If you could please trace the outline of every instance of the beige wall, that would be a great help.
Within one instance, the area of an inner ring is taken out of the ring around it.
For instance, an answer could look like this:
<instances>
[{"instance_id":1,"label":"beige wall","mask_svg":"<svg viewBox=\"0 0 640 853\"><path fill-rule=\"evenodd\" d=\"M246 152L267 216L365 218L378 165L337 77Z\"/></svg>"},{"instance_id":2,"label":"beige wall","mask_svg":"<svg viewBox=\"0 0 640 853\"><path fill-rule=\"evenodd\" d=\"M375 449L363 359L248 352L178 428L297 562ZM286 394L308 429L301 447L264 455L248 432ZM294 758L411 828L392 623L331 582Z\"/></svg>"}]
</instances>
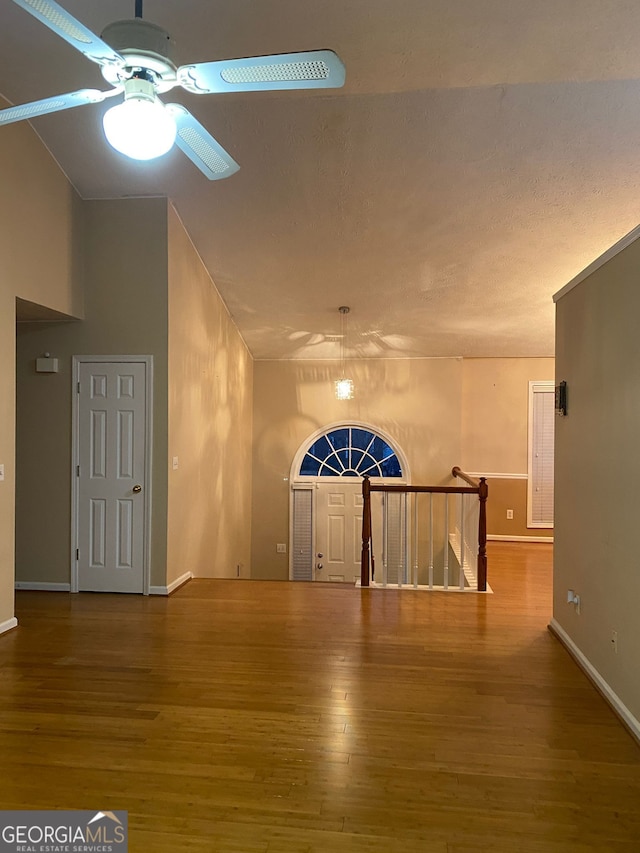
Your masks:
<instances>
[{"instance_id":1,"label":"beige wall","mask_svg":"<svg viewBox=\"0 0 640 853\"><path fill-rule=\"evenodd\" d=\"M491 477L489 481L490 494L488 504L488 531L489 535L548 537L553 535L553 528L527 528L528 406L529 382L536 380L554 380L555 363L553 358L480 358L463 360L462 443L463 469L476 473L521 475L522 479ZM513 520L506 520L506 509L513 509Z\"/></svg>"},{"instance_id":2,"label":"beige wall","mask_svg":"<svg viewBox=\"0 0 640 853\"><path fill-rule=\"evenodd\" d=\"M169 428L168 451L169 463L167 569L168 584L189 570L198 577L249 577L250 559L251 497L252 360L217 291L174 210L170 208L169 221ZM178 457L178 470L173 470L171 463L174 456Z\"/></svg>"},{"instance_id":3,"label":"beige wall","mask_svg":"<svg viewBox=\"0 0 640 853\"><path fill-rule=\"evenodd\" d=\"M462 363L461 359L371 360L349 362L356 389L355 399L348 401L335 400L333 381L336 377L336 362L326 361L283 362L267 361L254 363L254 427L252 549L252 577L286 579L288 575L288 555L276 554L276 543L289 541L289 476L293 458L301 443L319 428L341 421L352 420L364 422L389 434L408 457L413 482L434 484L450 482L450 468L461 460L461 413Z\"/></svg>"},{"instance_id":4,"label":"beige wall","mask_svg":"<svg viewBox=\"0 0 640 853\"><path fill-rule=\"evenodd\" d=\"M490 536L507 537L529 537L546 538L553 537L553 528L527 528L527 479L504 479L492 477L488 480L489 488L489 499L487 503L487 531ZM507 510L513 511L513 519L507 519Z\"/></svg>"},{"instance_id":5,"label":"beige wall","mask_svg":"<svg viewBox=\"0 0 640 853\"><path fill-rule=\"evenodd\" d=\"M463 360L463 420L462 435L464 468L470 471L518 474L527 474L527 441L529 380L554 380L554 358L478 358Z\"/></svg>"},{"instance_id":6,"label":"beige wall","mask_svg":"<svg viewBox=\"0 0 640 853\"><path fill-rule=\"evenodd\" d=\"M78 236L80 200L27 123L4 127L0 136L0 164L2 171L2 190L0 194L0 366L0 395L3 402L0 408L0 461L5 467L5 481L0 483L0 625L13 618L14 606L15 378L15 300L17 296L63 313L82 316L81 265Z\"/></svg>"},{"instance_id":7,"label":"beige wall","mask_svg":"<svg viewBox=\"0 0 640 853\"><path fill-rule=\"evenodd\" d=\"M0 136L0 163L2 167L2 190L0 194L0 287L2 291L76 317L83 315L81 236L81 201L29 125L20 123L3 127Z\"/></svg>"},{"instance_id":8,"label":"beige wall","mask_svg":"<svg viewBox=\"0 0 640 853\"><path fill-rule=\"evenodd\" d=\"M0 630L14 615L14 537L15 439L15 381L14 376L15 354L15 296L4 280L0 279L0 392L4 403L0 409L0 461L5 465L5 481L0 483Z\"/></svg>"},{"instance_id":9,"label":"beige wall","mask_svg":"<svg viewBox=\"0 0 640 853\"><path fill-rule=\"evenodd\" d=\"M21 581L68 583L70 576L71 368L71 355L149 354L154 356L153 513L151 585L166 584L167 468L167 201L161 198L82 202L83 221L86 319L82 322L53 325L31 324L19 328L17 353L18 443L16 505L16 578ZM59 358L61 370L57 375L35 374L34 359L46 351Z\"/></svg>"},{"instance_id":10,"label":"beige wall","mask_svg":"<svg viewBox=\"0 0 640 853\"><path fill-rule=\"evenodd\" d=\"M640 479L638 440L640 429L640 341L637 330L640 311L640 241L636 241L559 300L557 307L557 378L567 381L568 413L556 425L556 526L554 570L554 618L636 718L640 720L640 622L637 611L640 600L640 572L638 568L638 483ZM582 599L580 615L566 601L567 589L573 589ZM618 655L612 650L611 631L618 631Z\"/></svg>"}]
</instances>

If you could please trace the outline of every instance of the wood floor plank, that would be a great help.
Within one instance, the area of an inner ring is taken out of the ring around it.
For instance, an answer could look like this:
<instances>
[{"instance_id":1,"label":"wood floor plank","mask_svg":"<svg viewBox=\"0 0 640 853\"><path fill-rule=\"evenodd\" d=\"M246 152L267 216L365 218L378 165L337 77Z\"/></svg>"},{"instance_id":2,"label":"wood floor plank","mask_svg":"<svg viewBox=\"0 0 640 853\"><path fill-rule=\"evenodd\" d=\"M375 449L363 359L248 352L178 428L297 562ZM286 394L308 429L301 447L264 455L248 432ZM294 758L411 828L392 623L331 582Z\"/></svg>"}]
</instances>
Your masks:
<instances>
[{"instance_id":1,"label":"wood floor plank","mask_svg":"<svg viewBox=\"0 0 640 853\"><path fill-rule=\"evenodd\" d=\"M640 851L640 749L547 628L551 613L551 546L490 543L492 596L359 589L346 585L194 580L168 598L29 592L16 593L19 628L0 637L0 805L4 808L128 809L131 853L477 853L489 850L499 853L630 853Z\"/></svg>"}]
</instances>

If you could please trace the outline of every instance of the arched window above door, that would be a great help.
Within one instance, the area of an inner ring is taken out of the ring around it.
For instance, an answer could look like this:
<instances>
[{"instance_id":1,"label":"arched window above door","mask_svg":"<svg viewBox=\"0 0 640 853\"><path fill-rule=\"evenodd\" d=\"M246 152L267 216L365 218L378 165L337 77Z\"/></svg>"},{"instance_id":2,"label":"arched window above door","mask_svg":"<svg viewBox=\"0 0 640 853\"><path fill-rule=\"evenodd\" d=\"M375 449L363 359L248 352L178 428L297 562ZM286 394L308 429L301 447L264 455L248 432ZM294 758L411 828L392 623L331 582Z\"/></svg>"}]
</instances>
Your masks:
<instances>
[{"instance_id":1,"label":"arched window above door","mask_svg":"<svg viewBox=\"0 0 640 853\"><path fill-rule=\"evenodd\" d=\"M299 476L322 477L377 477L400 478L404 475L397 453L385 438L368 429L358 426L341 426L315 438L303 457L299 472Z\"/></svg>"}]
</instances>

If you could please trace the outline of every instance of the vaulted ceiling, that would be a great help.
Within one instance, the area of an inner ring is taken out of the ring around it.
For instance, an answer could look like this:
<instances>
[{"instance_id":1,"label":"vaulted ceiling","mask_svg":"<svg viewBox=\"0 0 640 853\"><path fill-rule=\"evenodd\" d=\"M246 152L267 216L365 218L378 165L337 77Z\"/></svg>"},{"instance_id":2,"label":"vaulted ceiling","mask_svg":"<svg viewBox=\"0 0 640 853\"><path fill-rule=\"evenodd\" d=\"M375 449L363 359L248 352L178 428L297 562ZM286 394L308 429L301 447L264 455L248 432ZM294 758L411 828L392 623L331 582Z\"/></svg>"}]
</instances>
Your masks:
<instances>
[{"instance_id":1,"label":"vaulted ceiling","mask_svg":"<svg viewBox=\"0 0 640 853\"><path fill-rule=\"evenodd\" d=\"M346 87L337 90L195 96L175 89L169 100L183 102L242 166L227 180L208 182L178 150L146 164L127 160L110 149L102 137L101 117L109 102L41 117L32 124L81 195L89 198L166 194L174 205L255 358L317 358L337 356L340 305L350 305L348 345L353 354L369 357L466 356L540 356L553 354L553 294L640 220L640 8L630 0L544 0L527 4L504 0L325 0L319 4L298 0L146 0L143 15L172 33L175 63L332 48L347 66ZM86 87L107 88L97 67L11 1L0 0L0 92L12 103L22 103ZM98 34L113 20L133 17L133 0L61 0L63 7Z\"/></svg>"}]
</instances>

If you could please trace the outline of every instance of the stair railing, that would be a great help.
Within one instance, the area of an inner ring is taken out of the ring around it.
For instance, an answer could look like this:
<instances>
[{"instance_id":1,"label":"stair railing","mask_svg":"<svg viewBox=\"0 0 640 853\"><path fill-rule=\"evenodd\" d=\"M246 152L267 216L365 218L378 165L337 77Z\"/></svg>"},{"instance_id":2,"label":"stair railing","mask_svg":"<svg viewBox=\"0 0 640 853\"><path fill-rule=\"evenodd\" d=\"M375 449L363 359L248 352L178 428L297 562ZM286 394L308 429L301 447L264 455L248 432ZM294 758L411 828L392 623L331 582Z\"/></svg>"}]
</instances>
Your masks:
<instances>
[{"instance_id":1,"label":"stair railing","mask_svg":"<svg viewBox=\"0 0 640 853\"><path fill-rule=\"evenodd\" d=\"M484 477L477 479L470 476L456 466L451 471L453 477L463 480L468 486L424 486L379 484L371 481L368 475L364 477L362 486L363 510L361 562L361 587L369 587L371 582L372 566L371 544L372 538L371 492L379 492L389 494L393 493L418 495L423 493L430 494L430 523L429 538L433 543L433 494L445 494L444 524L445 528L445 586L448 585L449 507L448 495L453 494L461 496L459 527L458 531L460 554L460 589L464 588L464 568L469 537L468 526L465 522L465 496L477 495L479 504L478 511L476 569L475 573L477 590L483 592L487 589L486 522L486 505L488 494L488 486ZM417 588L418 567L417 552L418 529L417 505L414 512L415 538L414 584ZM429 567L429 586L433 587L433 560ZM402 585L399 577L398 586Z\"/></svg>"}]
</instances>

